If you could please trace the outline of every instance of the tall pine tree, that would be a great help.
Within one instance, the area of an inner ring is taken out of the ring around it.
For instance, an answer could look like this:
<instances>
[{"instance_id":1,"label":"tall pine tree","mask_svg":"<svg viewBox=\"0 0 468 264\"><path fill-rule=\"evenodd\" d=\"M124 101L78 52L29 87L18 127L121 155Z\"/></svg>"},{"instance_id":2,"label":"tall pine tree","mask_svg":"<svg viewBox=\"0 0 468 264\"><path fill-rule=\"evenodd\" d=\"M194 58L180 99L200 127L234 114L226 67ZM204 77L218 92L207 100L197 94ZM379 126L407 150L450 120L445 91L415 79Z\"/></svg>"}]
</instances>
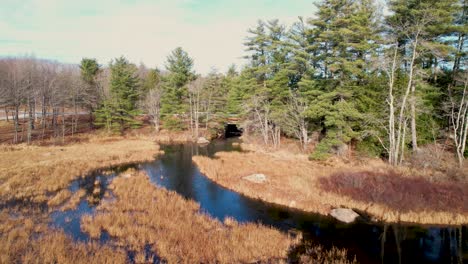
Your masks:
<instances>
[{"instance_id":1,"label":"tall pine tree","mask_svg":"<svg viewBox=\"0 0 468 264\"><path fill-rule=\"evenodd\" d=\"M110 68L111 72L109 97L104 100L100 108L96 112L96 124L104 127L109 131L114 130L122 130L128 127L136 127L141 124L134 118L139 112L136 105L139 95L138 86L139 82L136 65L131 64L125 57L121 57L110 63Z\"/></svg>"},{"instance_id":2,"label":"tall pine tree","mask_svg":"<svg viewBox=\"0 0 468 264\"><path fill-rule=\"evenodd\" d=\"M168 56L166 64L166 70L168 71L168 75L163 80L163 93L161 111L164 126L169 129L179 130L185 128L183 121L183 116L188 110L188 106L186 102L188 93L186 85L191 81L195 79L195 74L193 68L193 60L182 48L178 47Z\"/></svg>"}]
</instances>

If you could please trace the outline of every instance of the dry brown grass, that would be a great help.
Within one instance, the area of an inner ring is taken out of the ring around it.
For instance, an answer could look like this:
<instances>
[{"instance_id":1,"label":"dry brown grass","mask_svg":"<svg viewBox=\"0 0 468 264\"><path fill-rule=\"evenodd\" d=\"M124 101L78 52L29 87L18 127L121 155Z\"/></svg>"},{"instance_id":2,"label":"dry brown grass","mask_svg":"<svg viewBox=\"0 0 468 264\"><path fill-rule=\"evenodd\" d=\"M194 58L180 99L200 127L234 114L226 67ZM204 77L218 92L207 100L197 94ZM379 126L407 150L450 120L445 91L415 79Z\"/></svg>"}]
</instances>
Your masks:
<instances>
[{"instance_id":1,"label":"dry brown grass","mask_svg":"<svg viewBox=\"0 0 468 264\"><path fill-rule=\"evenodd\" d=\"M354 264L358 263L356 259L350 261L347 256L347 251L342 249L341 250L335 247L327 251L323 247L319 246L308 246L305 253L300 256L300 262L303 263L326 264Z\"/></svg>"},{"instance_id":2,"label":"dry brown grass","mask_svg":"<svg viewBox=\"0 0 468 264\"><path fill-rule=\"evenodd\" d=\"M390 222L411 222L427 224L468 224L468 211L464 205L456 209L451 208L454 200L465 201L468 193L468 185L459 183L447 183L443 186L423 179L419 181L421 175L415 176L411 174L414 170L406 169L397 173L402 177L397 180L389 181L393 187L393 191L387 192L380 192L371 186L359 189L360 198L347 192L343 192L343 186L338 185L339 181L332 181L328 184L324 184L337 175L342 175L339 179L346 179L347 175L368 173L379 175L375 180L385 183L391 177L390 168L381 162L373 161L365 165L357 165L341 163L333 164L308 161L304 155L294 155L285 151L270 153L258 151L246 153L217 153L215 159L199 156L193 157L194 162L206 176L226 187L251 197L258 198L268 202L279 204L317 213L328 214L331 208L345 207L367 212L378 219ZM260 184L250 182L242 178L255 173L261 173L267 175L267 182ZM438 199L446 196L450 193L449 199ZM383 183L379 188L387 188ZM415 181L421 184L408 184ZM386 200L393 201L387 204ZM415 201L416 196L420 198ZM408 179L417 179L412 181Z\"/></svg>"},{"instance_id":3,"label":"dry brown grass","mask_svg":"<svg viewBox=\"0 0 468 264\"><path fill-rule=\"evenodd\" d=\"M162 130L156 134L155 133L154 138L156 142L165 143L187 143L197 141L193 139L192 134L190 131L174 131ZM200 136L209 139L212 137L206 129L200 129L199 134L200 132Z\"/></svg>"},{"instance_id":4,"label":"dry brown grass","mask_svg":"<svg viewBox=\"0 0 468 264\"><path fill-rule=\"evenodd\" d=\"M72 192L67 189L63 189L56 193L57 194L47 201L47 205L50 207L54 207L62 204L72 196Z\"/></svg>"},{"instance_id":5,"label":"dry brown grass","mask_svg":"<svg viewBox=\"0 0 468 264\"><path fill-rule=\"evenodd\" d=\"M166 143L183 143L192 142L192 136L190 132L188 131L182 131L178 132L172 131L162 130L154 136L154 137L157 142Z\"/></svg>"},{"instance_id":6,"label":"dry brown grass","mask_svg":"<svg viewBox=\"0 0 468 264\"><path fill-rule=\"evenodd\" d=\"M46 215L37 214L31 213L28 217L20 216L13 217L9 212L3 211L0 215L0 263L87 263L126 263L126 254L121 250L113 249L107 246L102 246L95 243L75 243L62 232L55 230L48 230L46 223L47 219Z\"/></svg>"},{"instance_id":7,"label":"dry brown grass","mask_svg":"<svg viewBox=\"0 0 468 264\"><path fill-rule=\"evenodd\" d=\"M86 190L82 189L79 189L79 190L72 194L67 203L66 203L59 209L62 211L71 210L77 207L83 197L85 197L86 193Z\"/></svg>"},{"instance_id":8,"label":"dry brown grass","mask_svg":"<svg viewBox=\"0 0 468 264\"><path fill-rule=\"evenodd\" d=\"M186 200L174 192L152 186L147 176L143 173L127 172L125 177L117 177L110 186L116 198L111 201L105 201L98 208L98 213L93 217L89 216L82 219L82 227L93 237L99 237L102 230L107 231L112 237L116 239L118 244L140 253L136 255L141 257L145 245L150 245L153 252L170 263L240 263L265 262L272 263L281 262L286 259L289 247L294 243L292 239L279 231L256 224L240 224L232 219L226 219L224 224L199 212L199 205L191 200Z\"/></svg>"},{"instance_id":9,"label":"dry brown grass","mask_svg":"<svg viewBox=\"0 0 468 264\"><path fill-rule=\"evenodd\" d=\"M0 145L0 201L19 200L40 203L50 200L50 205L60 205L68 195L64 190L73 180L86 175L98 169L131 163L142 162L152 160L156 154L160 153L157 145L148 138L132 138L92 136L86 138L86 143L75 144L64 146L49 146L45 147L21 145ZM61 191L51 199L50 195Z\"/></svg>"}]
</instances>

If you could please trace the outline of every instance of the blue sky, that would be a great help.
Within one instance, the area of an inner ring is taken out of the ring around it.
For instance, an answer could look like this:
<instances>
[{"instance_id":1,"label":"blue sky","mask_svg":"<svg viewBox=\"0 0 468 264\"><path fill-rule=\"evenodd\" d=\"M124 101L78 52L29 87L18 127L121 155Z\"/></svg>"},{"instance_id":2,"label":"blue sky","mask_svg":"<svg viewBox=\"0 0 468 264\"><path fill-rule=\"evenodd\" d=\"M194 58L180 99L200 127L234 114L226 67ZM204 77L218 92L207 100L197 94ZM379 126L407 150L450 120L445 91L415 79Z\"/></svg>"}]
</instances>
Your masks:
<instances>
[{"instance_id":1,"label":"blue sky","mask_svg":"<svg viewBox=\"0 0 468 264\"><path fill-rule=\"evenodd\" d=\"M315 11L314 0L173 0L169 1L157 0L34 0L1 0L0 15L0 56L15 56L27 54L33 54L37 57L53 59L70 63L78 63L82 57L93 57L98 59L101 64L106 64L113 58L123 55L136 63L143 63L150 67L163 67L165 59L172 49L178 46L184 47L194 59L196 72L207 74L213 67L224 72L231 63L242 64L243 45L248 27L254 27L258 19L271 19L276 18L288 25L295 21L298 16L311 17Z\"/></svg>"}]
</instances>

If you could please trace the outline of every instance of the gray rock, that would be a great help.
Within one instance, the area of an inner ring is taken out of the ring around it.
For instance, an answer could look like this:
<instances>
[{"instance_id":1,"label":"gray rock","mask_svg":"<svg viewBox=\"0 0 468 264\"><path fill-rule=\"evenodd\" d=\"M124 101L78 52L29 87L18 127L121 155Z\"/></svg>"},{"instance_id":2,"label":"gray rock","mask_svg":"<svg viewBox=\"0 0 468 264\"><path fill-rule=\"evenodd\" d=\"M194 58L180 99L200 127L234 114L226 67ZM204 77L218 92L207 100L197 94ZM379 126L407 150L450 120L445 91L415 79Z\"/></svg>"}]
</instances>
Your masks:
<instances>
[{"instance_id":1,"label":"gray rock","mask_svg":"<svg viewBox=\"0 0 468 264\"><path fill-rule=\"evenodd\" d=\"M200 137L197 139L197 143L200 144L207 144L211 142L204 137Z\"/></svg>"},{"instance_id":2,"label":"gray rock","mask_svg":"<svg viewBox=\"0 0 468 264\"><path fill-rule=\"evenodd\" d=\"M246 176L242 178L251 182L258 183L264 183L267 179L266 175L262 174L254 174L247 176Z\"/></svg>"},{"instance_id":3,"label":"gray rock","mask_svg":"<svg viewBox=\"0 0 468 264\"><path fill-rule=\"evenodd\" d=\"M331 210L330 215L337 219L338 220L346 223L350 223L354 222L357 217L359 217L359 214L350 209L344 208L339 208Z\"/></svg>"}]
</instances>

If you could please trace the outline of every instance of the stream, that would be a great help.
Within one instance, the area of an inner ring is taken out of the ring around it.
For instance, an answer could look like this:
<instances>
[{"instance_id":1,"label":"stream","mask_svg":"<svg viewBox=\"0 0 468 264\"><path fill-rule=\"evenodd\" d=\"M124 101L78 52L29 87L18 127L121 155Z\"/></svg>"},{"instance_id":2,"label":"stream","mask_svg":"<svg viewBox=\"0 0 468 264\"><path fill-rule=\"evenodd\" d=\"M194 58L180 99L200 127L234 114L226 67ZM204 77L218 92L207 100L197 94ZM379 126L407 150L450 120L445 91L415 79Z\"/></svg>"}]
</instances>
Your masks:
<instances>
[{"instance_id":1,"label":"stream","mask_svg":"<svg viewBox=\"0 0 468 264\"><path fill-rule=\"evenodd\" d=\"M135 165L133 167L147 172L153 184L174 191L187 198L192 199L199 203L202 211L222 221L227 217L231 217L240 222L255 222L274 227L286 232L296 233L303 232L303 243L295 251L299 252L309 245L321 245L327 248L334 246L347 249L351 259L355 256L359 263L468 263L468 226L455 226L451 227L376 223L361 219L352 224L344 224L330 217L304 212L251 199L222 187L202 175L192 161L192 155L202 155L212 157L218 151L241 151L239 147L233 145L236 139L214 141L204 147L193 144L160 145L165 154L154 161ZM81 188L86 190L87 194L75 210L52 212L52 226L62 229L77 241L86 241L91 238L80 230L80 218L86 214L93 214L98 203L93 201L101 199L108 184L123 168L119 168L109 175L97 173L71 183L70 190L74 192ZM100 183L100 187L103 191L91 199L96 181ZM104 243L111 238L104 232L99 240ZM294 261L293 253L290 260Z\"/></svg>"}]
</instances>

